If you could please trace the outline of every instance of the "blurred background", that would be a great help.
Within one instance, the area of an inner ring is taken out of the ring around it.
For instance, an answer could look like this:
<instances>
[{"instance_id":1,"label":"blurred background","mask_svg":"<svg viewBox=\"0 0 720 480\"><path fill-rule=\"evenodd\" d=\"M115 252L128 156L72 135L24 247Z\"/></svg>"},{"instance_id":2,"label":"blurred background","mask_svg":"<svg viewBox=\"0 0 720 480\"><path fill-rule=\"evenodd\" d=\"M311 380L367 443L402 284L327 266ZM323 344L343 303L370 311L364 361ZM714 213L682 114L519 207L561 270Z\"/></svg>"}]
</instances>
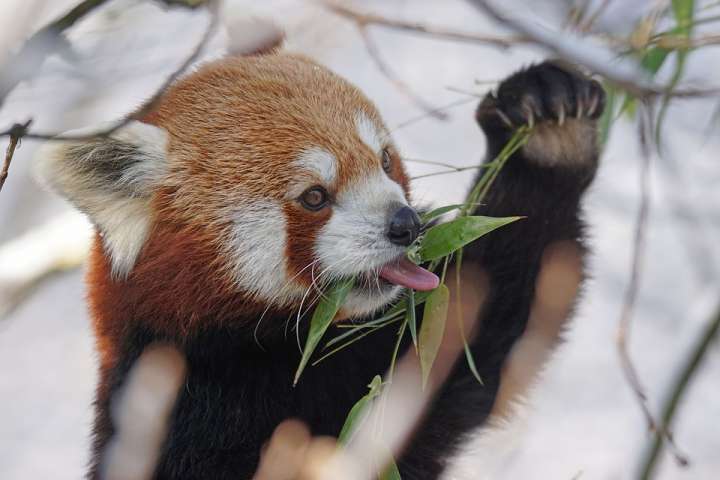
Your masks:
<instances>
[{"instance_id":1,"label":"blurred background","mask_svg":"<svg viewBox=\"0 0 720 480\"><path fill-rule=\"evenodd\" d=\"M70 206L37 185L32 178L32 158L40 143L26 138L15 154L7 181L0 195L0 478L7 480L38 478L75 479L82 477L88 456L96 359L84 298L83 267L76 267L87 246L91 228ZM503 454L487 459L481 439L470 443L446 478L609 479L635 478L653 437L621 369L616 338L625 293L630 277L637 212L641 201L641 157L636 117L620 114L611 131L598 176L585 202L593 251L588 267L591 277L561 346L556 350L533 389L519 421L514 421ZM276 22L286 31L286 50L307 54L355 84L377 104L405 158L464 166L479 162L484 152L484 139L472 116L480 97L510 72L549 56L543 48L523 42L504 49L492 44L459 43L370 25L366 28L383 62L408 88L399 87L379 68L354 23L310 1L271 0L263 1L225 0L221 14L224 26L206 45L202 59L221 57L232 40L231 25L247 25L248 19L259 16ZM718 98L704 97L671 100L662 131L661 153L651 159L649 206L638 294L629 346L653 415L657 415L688 353L714 316L720 300L720 127L717 123ZM171 8L149 0L113 0L99 7L65 33L72 49L46 59L34 75L14 88L0 105L0 130L33 117L34 130L61 131L111 121L137 108L180 65L202 36L209 17L201 10ZM683 397L672 427L675 442L691 463L683 469L666 453L662 453L656 479L720 479L720 349L717 342L711 344ZM658 1L569 1L501 2L507 12L560 32L580 7L599 12L594 29L627 39L652 9L669 7ZM368 0L342 3L360 11L480 35L509 37L512 33L462 0ZM0 77L21 65L7 62L33 32L77 4L78 0L3 0L0 5ZM422 204L440 205L462 201L473 171L417 178L413 183L413 197ZM720 50L710 44L687 55L683 81L689 85L720 85ZM696 18L720 16L718 1L695 4ZM409 161L408 169L414 177L445 170L439 166ZM658 82L669 82L675 69L669 61L657 73ZM695 34L712 36L719 24L709 21L696 27ZM407 91L426 104L440 109L446 118L429 115Z\"/></svg>"}]
</instances>

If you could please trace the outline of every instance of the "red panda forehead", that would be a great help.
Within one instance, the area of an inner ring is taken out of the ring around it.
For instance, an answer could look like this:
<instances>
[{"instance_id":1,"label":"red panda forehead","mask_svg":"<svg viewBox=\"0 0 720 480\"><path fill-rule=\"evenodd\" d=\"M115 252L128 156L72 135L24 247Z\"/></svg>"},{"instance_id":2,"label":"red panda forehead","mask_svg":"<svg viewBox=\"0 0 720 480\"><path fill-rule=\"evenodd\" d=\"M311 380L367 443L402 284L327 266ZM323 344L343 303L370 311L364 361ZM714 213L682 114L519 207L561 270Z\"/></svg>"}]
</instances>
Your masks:
<instances>
[{"instance_id":1,"label":"red panda forehead","mask_svg":"<svg viewBox=\"0 0 720 480\"><path fill-rule=\"evenodd\" d=\"M264 195L283 195L289 181L301 176L322 178L324 171L323 162L332 164L336 187L382 168L382 149L389 144L386 128L373 104L356 88L326 69L305 58L288 55L272 55L261 57L225 59L208 65L175 85L166 95L157 111L149 119L170 132L170 147L176 170L189 170L197 182L210 179L250 186L261 184L265 186Z\"/></svg>"}]
</instances>

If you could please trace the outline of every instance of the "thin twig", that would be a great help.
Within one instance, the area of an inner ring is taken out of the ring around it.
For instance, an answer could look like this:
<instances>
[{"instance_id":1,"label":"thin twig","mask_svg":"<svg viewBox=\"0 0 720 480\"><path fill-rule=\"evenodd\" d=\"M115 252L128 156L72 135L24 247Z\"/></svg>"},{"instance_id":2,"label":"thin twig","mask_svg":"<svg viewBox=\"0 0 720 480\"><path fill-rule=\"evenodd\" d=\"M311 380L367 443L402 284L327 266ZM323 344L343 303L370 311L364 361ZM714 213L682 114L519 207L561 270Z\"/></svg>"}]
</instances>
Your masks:
<instances>
[{"instance_id":1,"label":"thin twig","mask_svg":"<svg viewBox=\"0 0 720 480\"><path fill-rule=\"evenodd\" d=\"M10 139L9 144L7 148L5 158L2 169L0 172L0 190L1 192L8 174L9 169L15 150L19 145L23 136L32 122L32 120L29 120L23 124L16 124L12 126L9 133Z\"/></svg>"},{"instance_id":2,"label":"thin twig","mask_svg":"<svg viewBox=\"0 0 720 480\"><path fill-rule=\"evenodd\" d=\"M641 158L640 184L641 196L636 222L631 259L631 269L629 282L624 297L617 333L617 343L622 369L648 425L648 429L665 438L679 464L686 464L687 460L674 443L671 432L662 425L658 425L651 411L641 381L628 349L633 314L639 289L645 246L646 229L650 206L650 182L651 154L650 140L652 136L652 114L649 104L644 104L640 111L639 120L639 134L642 153Z\"/></svg>"},{"instance_id":3,"label":"thin twig","mask_svg":"<svg viewBox=\"0 0 720 480\"><path fill-rule=\"evenodd\" d=\"M648 46L655 45L670 50L698 49L699 48L714 45L720 45L720 35L716 34L711 35L706 35L693 38L682 37L675 35L662 35L652 39L648 42Z\"/></svg>"},{"instance_id":4,"label":"thin twig","mask_svg":"<svg viewBox=\"0 0 720 480\"><path fill-rule=\"evenodd\" d=\"M394 19L366 12L362 12L329 0L320 0L320 4L335 13L351 20L360 25L375 25L452 41L489 45L505 49L526 41L523 37L499 37L458 31L451 29Z\"/></svg>"},{"instance_id":5,"label":"thin twig","mask_svg":"<svg viewBox=\"0 0 720 480\"><path fill-rule=\"evenodd\" d=\"M367 51L380 71L390 82L419 108L425 111L428 115L440 120L446 120L449 116L444 113L435 106L429 103L411 89L393 70L382 58L379 49L369 34L365 25L361 24L357 24L358 30L364 42Z\"/></svg>"},{"instance_id":6,"label":"thin twig","mask_svg":"<svg viewBox=\"0 0 720 480\"><path fill-rule=\"evenodd\" d=\"M603 0L602 4L598 7L595 11L584 23L579 26L579 30L582 32L589 32L593 27L596 22L606 11L610 4L612 0Z\"/></svg>"},{"instance_id":7,"label":"thin twig","mask_svg":"<svg viewBox=\"0 0 720 480\"><path fill-rule=\"evenodd\" d=\"M181 65L173 71L151 97L147 100L133 113L115 122L110 126L93 132L78 134L64 134L56 132L37 132L29 131L24 134L24 138L44 140L55 140L59 141L70 140L75 141L86 140L102 136L108 136L134 120L140 119L152 110L168 88L179 78L197 61L219 24L219 0L209 0L206 4L211 16L209 23L197 45ZM0 136L9 135L9 130L0 131Z\"/></svg>"},{"instance_id":8,"label":"thin twig","mask_svg":"<svg viewBox=\"0 0 720 480\"><path fill-rule=\"evenodd\" d=\"M457 173L466 171L471 170L476 170L481 168L485 165L474 165L476 166L458 167L454 167L450 170L430 173L416 176L410 178L410 180L416 180L425 178L438 176Z\"/></svg>"},{"instance_id":9,"label":"thin twig","mask_svg":"<svg viewBox=\"0 0 720 480\"><path fill-rule=\"evenodd\" d=\"M386 25L394 23L392 20L383 21L383 17L360 13L330 1L323 0L319 0L319 3L330 10L354 22L363 41L367 52L375 63L379 71L401 92L411 101L428 115L440 120L445 120L449 117L439 108L429 103L416 93L394 71L383 59L380 50L370 35L367 28L370 24L382 24ZM404 23L398 21L398 25Z\"/></svg>"},{"instance_id":10,"label":"thin twig","mask_svg":"<svg viewBox=\"0 0 720 480\"><path fill-rule=\"evenodd\" d=\"M716 338L720 329L720 308L718 308L713 318L704 330L690 350L684 365L672 387L663 408L663 430L669 429L681 400L691 380L700 366L709 347ZM651 479L663 446L663 436L657 432L642 467L640 479L645 480Z\"/></svg>"},{"instance_id":11,"label":"thin twig","mask_svg":"<svg viewBox=\"0 0 720 480\"><path fill-rule=\"evenodd\" d=\"M656 425L647 405L647 398L641 385L635 368L628 350L628 346L632 317L638 292L645 244L645 233L649 209L649 198L650 154L648 141L648 127L645 115L645 107L639 116L639 135L642 148L640 178L640 203L638 209L631 256L630 277L624 297L617 334L617 343L624 372L646 418L649 430L655 430Z\"/></svg>"},{"instance_id":12,"label":"thin twig","mask_svg":"<svg viewBox=\"0 0 720 480\"><path fill-rule=\"evenodd\" d=\"M458 171L462 171L471 168L477 168L479 165L469 166L458 166L443 162L428 160L412 158L403 158L403 161L407 162L444 167L453 170Z\"/></svg>"},{"instance_id":13,"label":"thin twig","mask_svg":"<svg viewBox=\"0 0 720 480\"><path fill-rule=\"evenodd\" d=\"M35 132L27 130L31 122L29 120L26 125L16 124L0 133L0 137L7 136L11 138L0 178L0 190L7 176L10 164L17 144L24 138L30 139L63 141L64 140L80 141L110 135L134 120L140 119L152 110L168 88L195 63L202 53L205 47L217 28L220 19L219 12L220 0L209 0L204 3L210 13L210 19L201 39L191 53L185 60L163 83L148 100L143 103L135 112L115 122L109 126L96 131L79 134L62 134L58 132Z\"/></svg>"},{"instance_id":14,"label":"thin twig","mask_svg":"<svg viewBox=\"0 0 720 480\"><path fill-rule=\"evenodd\" d=\"M720 94L720 87L702 88L689 88L675 89L670 93L666 86L657 84L646 76L639 66L629 62L613 65L611 59L616 56L615 52L607 51L590 44L580 36L552 32L536 25L508 14L491 1L487 0L468 0L469 3L501 24L528 38L533 43L548 50L558 57L584 67L634 96L642 99L660 96L682 97L683 98L692 97L715 96ZM584 42L585 48L581 48Z\"/></svg>"},{"instance_id":15,"label":"thin twig","mask_svg":"<svg viewBox=\"0 0 720 480\"><path fill-rule=\"evenodd\" d=\"M431 111L412 117L397 124L392 130L393 132L411 125L427 118L443 112L449 109L459 106L478 101L477 97L472 96L470 97L457 100L435 108Z\"/></svg>"},{"instance_id":16,"label":"thin twig","mask_svg":"<svg viewBox=\"0 0 720 480\"><path fill-rule=\"evenodd\" d=\"M67 50L69 46L62 33L72 26L96 8L107 2L107 0L85 0L58 18L34 33L23 45L18 52L11 56L0 69L5 74L0 80L0 107L5 98L19 83L31 77L40 67L45 59L53 54Z\"/></svg>"}]
</instances>

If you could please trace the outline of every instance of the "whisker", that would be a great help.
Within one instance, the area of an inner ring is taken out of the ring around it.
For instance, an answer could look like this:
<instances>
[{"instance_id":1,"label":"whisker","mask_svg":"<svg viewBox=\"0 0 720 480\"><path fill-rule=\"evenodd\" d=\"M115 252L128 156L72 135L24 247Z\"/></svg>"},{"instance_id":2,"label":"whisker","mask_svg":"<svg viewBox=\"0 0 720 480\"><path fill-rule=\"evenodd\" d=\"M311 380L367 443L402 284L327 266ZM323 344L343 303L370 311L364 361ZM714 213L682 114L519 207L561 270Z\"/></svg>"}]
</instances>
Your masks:
<instances>
[{"instance_id":1,"label":"whisker","mask_svg":"<svg viewBox=\"0 0 720 480\"><path fill-rule=\"evenodd\" d=\"M261 315L254 329L253 336L256 344L264 351L266 350L262 345L257 336L258 331L261 323L267 313L273 304L277 302L279 296L276 296L269 301L268 305ZM292 281L304 272L307 268L311 268L316 263L320 261L320 259L315 259L303 268L290 278L284 282L284 284L278 289L281 293L290 283Z\"/></svg>"}]
</instances>

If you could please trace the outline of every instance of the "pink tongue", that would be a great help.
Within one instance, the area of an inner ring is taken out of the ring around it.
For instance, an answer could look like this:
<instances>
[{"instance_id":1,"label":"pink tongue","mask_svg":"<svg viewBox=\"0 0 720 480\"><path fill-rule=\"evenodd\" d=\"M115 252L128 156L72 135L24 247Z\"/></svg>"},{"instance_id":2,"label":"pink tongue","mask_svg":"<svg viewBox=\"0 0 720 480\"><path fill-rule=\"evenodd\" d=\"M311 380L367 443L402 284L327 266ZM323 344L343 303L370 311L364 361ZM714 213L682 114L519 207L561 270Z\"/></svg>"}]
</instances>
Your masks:
<instances>
[{"instance_id":1,"label":"pink tongue","mask_svg":"<svg viewBox=\"0 0 720 480\"><path fill-rule=\"evenodd\" d=\"M420 291L428 291L436 288L439 284L439 278L433 273L414 264L404 257L400 262L393 262L382 267L379 273L380 277L391 283Z\"/></svg>"}]
</instances>

